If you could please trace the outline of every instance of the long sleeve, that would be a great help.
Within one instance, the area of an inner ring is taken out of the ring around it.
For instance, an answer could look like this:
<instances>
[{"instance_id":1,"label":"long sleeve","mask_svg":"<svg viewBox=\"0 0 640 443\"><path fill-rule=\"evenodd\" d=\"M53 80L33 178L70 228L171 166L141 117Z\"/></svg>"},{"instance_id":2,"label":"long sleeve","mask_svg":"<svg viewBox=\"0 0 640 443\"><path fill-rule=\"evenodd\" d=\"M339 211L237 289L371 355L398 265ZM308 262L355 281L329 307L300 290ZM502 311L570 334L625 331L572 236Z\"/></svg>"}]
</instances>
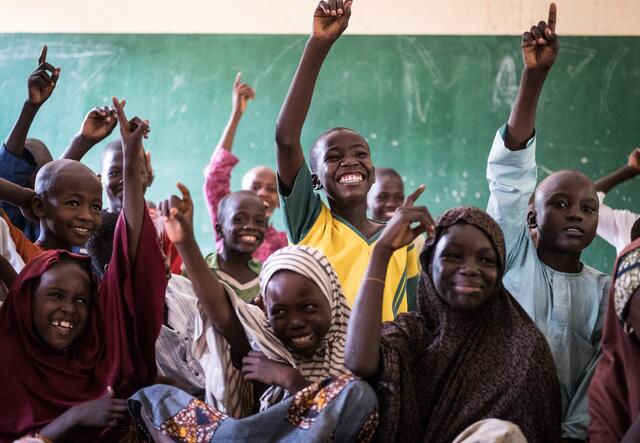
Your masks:
<instances>
[{"instance_id":1,"label":"long sleeve","mask_svg":"<svg viewBox=\"0 0 640 443\"><path fill-rule=\"evenodd\" d=\"M530 198L535 189L537 177L537 170L535 160L535 136L528 141L527 148L519 151L511 151L505 145L506 126L502 126L496 134L489 156L486 175L489 183L490 194L487 211L498 223L504 233L507 251L507 269L513 261L514 256L522 247L524 242L530 241L526 220L527 210Z\"/></svg>"},{"instance_id":2,"label":"long sleeve","mask_svg":"<svg viewBox=\"0 0 640 443\"><path fill-rule=\"evenodd\" d=\"M600 203L598 218L597 234L611 245L615 247L618 255L631 241L631 229L636 220L640 218L640 214L627 210L614 209L604 203L605 193L599 191L598 196Z\"/></svg>"},{"instance_id":3,"label":"long sleeve","mask_svg":"<svg viewBox=\"0 0 640 443\"><path fill-rule=\"evenodd\" d=\"M217 148L213 153L210 162L205 170L205 180L203 190L207 207L213 227L216 238L216 246L218 252L222 250L223 241L217 237L215 226L217 222L217 216L218 206L222 198L230 193L230 182L231 172L233 168L238 162L238 158L223 148Z\"/></svg>"}]
</instances>

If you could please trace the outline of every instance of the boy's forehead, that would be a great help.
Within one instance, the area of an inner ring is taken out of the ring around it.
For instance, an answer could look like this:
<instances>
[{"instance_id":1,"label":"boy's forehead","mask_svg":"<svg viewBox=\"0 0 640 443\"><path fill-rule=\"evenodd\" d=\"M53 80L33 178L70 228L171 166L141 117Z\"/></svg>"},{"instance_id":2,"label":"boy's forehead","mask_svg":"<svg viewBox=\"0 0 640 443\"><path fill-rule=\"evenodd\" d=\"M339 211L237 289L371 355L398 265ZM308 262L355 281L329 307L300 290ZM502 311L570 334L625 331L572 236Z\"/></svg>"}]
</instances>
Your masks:
<instances>
[{"instance_id":1,"label":"boy's forehead","mask_svg":"<svg viewBox=\"0 0 640 443\"><path fill-rule=\"evenodd\" d=\"M354 131L340 128L330 132L321 137L320 141L320 145L324 151L325 150L338 146L343 147L355 145L359 145L369 149L368 143L366 141L361 135Z\"/></svg>"},{"instance_id":2,"label":"boy's forehead","mask_svg":"<svg viewBox=\"0 0 640 443\"><path fill-rule=\"evenodd\" d=\"M92 171L75 168L71 168L67 167L62 169L56 174L53 177L50 184L51 191L56 192L74 192L90 193L92 192L101 195L102 189L101 184L97 176Z\"/></svg>"},{"instance_id":3,"label":"boy's forehead","mask_svg":"<svg viewBox=\"0 0 640 443\"><path fill-rule=\"evenodd\" d=\"M595 188L591 179L583 173L579 171L569 170L564 170L552 174L543 180L538 186L536 190L536 195L540 198L547 198L557 193L562 193L575 195L587 193L595 198L596 194Z\"/></svg>"},{"instance_id":4,"label":"boy's forehead","mask_svg":"<svg viewBox=\"0 0 640 443\"><path fill-rule=\"evenodd\" d=\"M274 171L270 168L265 166L257 166L248 171L243 177L243 189L250 189L251 185L255 182L268 183L276 184L276 175Z\"/></svg>"},{"instance_id":5,"label":"boy's forehead","mask_svg":"<svg viewBox=\"0 0 640 443\"><path fill-rule=\"evenodd\" d=\"M253 210L260 212L265 212L264 205L257 195L249 191L242 191L234 193L228 195L224 205L223 217L226 219L231 217L240 211Z\"/></svg>"}]
</instances>

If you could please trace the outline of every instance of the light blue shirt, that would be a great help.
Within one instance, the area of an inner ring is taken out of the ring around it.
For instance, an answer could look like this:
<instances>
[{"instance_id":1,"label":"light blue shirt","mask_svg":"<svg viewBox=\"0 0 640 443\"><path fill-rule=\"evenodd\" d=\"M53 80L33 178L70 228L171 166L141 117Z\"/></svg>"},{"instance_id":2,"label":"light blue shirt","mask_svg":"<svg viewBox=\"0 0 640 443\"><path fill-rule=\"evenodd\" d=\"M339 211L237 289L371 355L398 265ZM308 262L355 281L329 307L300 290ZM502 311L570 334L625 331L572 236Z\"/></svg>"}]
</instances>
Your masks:
<instances>
[{"instance_id":1,"label":"light blue shirt","mask_svg":"<svg viewBox=\"0 0 640 443\"><path fill-rule=\"evenodd\" d=\"M589 421L587 398L587 391L601 352L601 336L610 277L585 265L580 273L566 273L553 270L544 264L538 257L526 221L529 199L535 188L537 179L537 169L535 159L535 136L528 141L526 149L511 152L504 144L505 126L497 132L489 157L487 171L490 193L487 211L500 225L504 233L507 250L506 272L503 281L506 288L518 301L531 317L547 339L555 362L562 395L562 437L586 440Z\"/></svg>"}]
</instances>

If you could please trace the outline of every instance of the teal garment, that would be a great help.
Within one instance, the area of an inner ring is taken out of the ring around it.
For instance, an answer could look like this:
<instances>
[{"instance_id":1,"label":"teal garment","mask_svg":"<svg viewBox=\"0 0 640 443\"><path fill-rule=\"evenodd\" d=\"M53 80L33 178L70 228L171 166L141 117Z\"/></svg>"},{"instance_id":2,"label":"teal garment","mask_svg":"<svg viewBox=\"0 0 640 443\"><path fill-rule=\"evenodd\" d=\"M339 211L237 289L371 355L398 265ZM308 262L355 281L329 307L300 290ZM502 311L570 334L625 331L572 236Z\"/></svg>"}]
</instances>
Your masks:
<instances>
[{"instance_id":1,"label":"teal garment","mask_svg":"<svg viewBox=\"0 0 640 443\"><path fill-rule=\"evenodd\" d=\"M529 199L535 188L537 179L537 170L535 158L535 135L527 144L526 150L510 151L504 144L505 126L497 132L488 160L487 177L491 193L487 211L500 225L504 233L507 250L506 274L503 279L504 286L518 301L531 317L547 339L554 358L561 387L562 403L562 437L586 440L589 421L587 391L601 352L601 337L610 277L584 264L582 271L574 274L554 271L539 260L526 221Z\"/></svg>"},{"instance_id":2,"label":"teal garment","mask_svg":"<svg viewBox=\"0 0 640 443\"><path fill-rule=\"evenodd\" d=\"M218 279L229 285L238 296L241 299L246 302L250 302L260 292L259 281L259 275L261 271L262 265L259 261L252 259L249 260L247 264L248 268L253 271L256 275L255 279L245 283L241 283L219 269L216 252L209 253L205 259L209 267L216 275Z\"/></svg>"}]
</instances>

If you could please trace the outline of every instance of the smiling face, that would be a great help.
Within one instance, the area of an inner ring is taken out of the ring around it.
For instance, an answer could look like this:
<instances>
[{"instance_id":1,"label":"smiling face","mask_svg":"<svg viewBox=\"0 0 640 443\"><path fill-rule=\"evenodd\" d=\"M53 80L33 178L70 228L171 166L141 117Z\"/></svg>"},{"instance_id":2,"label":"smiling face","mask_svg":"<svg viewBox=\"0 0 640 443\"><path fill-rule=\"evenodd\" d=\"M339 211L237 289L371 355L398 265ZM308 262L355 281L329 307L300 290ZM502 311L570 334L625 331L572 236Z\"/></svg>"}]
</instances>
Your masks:
<instances>
[{"instance_id":1,"label":"smiling face","mask_svg":"<svg viewBox=\"0 0 640 443\"><path fill-rule=\"evenodd\" d=\"M376 170L376 181L373 185L367 196L367 205L373 219L381 221L388 221L394 214L398 207L402 206L405 198L404 191L404 186L402 180L397 173L381 173L383 167Z\"/></svg>"},{"instance_id":2,"label":"smiling face","mask_svg":"<svg viewBox=\"0 0 640 443\"><path fill-rule=\"evenodd\" d=\"M116 140L107 145L103 153L102 157L101 178L102 186L107 196L108 212L117 212L122 209L123 189L124 165L122 146L121 140ZM140 154L141 170L143 177L143 185L145 189L150 185L150 177L144 157L142 150Z\"/></svg>"},{"instance_id":3,"label":"smiling face","mask_svg":"<svg viewBox=\"0 0 640 443\"><path fill-rule=\"evenodd\" d=\"M442 299L455 310L470 311L481 307L495 290L498 279L498 257L491 241L483 231L472 225L465 223L458 223L446 228L438 241L434 251L430 269L435 288Z\"/></svg>"},{"instance_id":4,"label":"smiling face","mask_svg":"<svg viewBox=\"0 0 640 443\"><path fill-rule=\"evenodd\" d=\"M223 239L225 247L243 253L252 254L262 242L266 231L267 223L267 219L263 202L252 191L240 191L228 195L220 202L218 218L219 222L216 225L216 230L219 236Z\"/></svg>"},{"instance_id":5,"label":"smiling face","mask_svg":"<svg viewBox=\"0 0 640 443\"><path fill-rule=\"evenodd\" d=\"M244 175L242 181L242 189L252 191L257 194L264 204L267 217L271 217L275 209L279 207L279 199L276 181L276 174L272 169L265 166L254 167Z\"/></svg>"},{"instance_id":6,"label":"smiling face","mask_svg":"<svg viewBox=\"0 0 640 443\"><path fill-rule=\"evenodd\" d=\"M33 295L32 306L32 316L36 331L42 340L53 349L63 350L70 346L73 342L82 332L87 322L91 299L91 281L88 272L80 264L69 261L56 264L49 269L41 276L39 285Z\"/></svg>"},{"instance_id":7,"label":"smiling face","mask_svg":"<svg viewBox=\"0 0 640 443\"><path fill-rule=\"evenodd\" d=\"M266 286L264 298L269 321L277 338L282 341L289 350L303 357L311 357L318 349L331 326L331 310L329 302L318 286L308 278L292 271L282 270L273 275Z\"/></svg>"},{"instance_id":8,"label":"smiling face","mask_svg":"<svg viewBox=\"0 0 640 443\"><path fill-rule=\"evenodd\" d=\"M556 251L578 253L587 247L594 239L597 227L599 202L592 181L582 173L575 171L561 171L547 177L538 187L535 194L534 211L529 213L529 225L537 224L538 238L538 247L550 251Z\"/></svg>"},{"instance_id":9,"label":"smiling face","mask_svg":"<svg viewBox=\"0 0 640 443\"><path fill-rule=\"evenodd\" d=\"M41 218L41 226L46 232L46 238L54 239L55 246L62 248L67 245L76 246L81 246L85 244L95 229L101 225L102 191L98 178L90 169L78 162L68 160L64 161L59 160L47 164L43 169L43 176L39 174L35 189L39 194L34 200L34 212ZM42 181L47 183L37 183Z\"/></svg>"},{"instance_id":10,"label":"smiling face","mask_svg":"<svg viewBox=\"0 0 640 443\"><path fill-rule=\"evenodd\" d=\"M314 158L312 162L313 178L316 188L325 190L328 198L344 204L349 202L358 203L366 200L366 196L375 180L375 170L371 161L370 151L367 142L357 133L348 129L338 129L330 131L319 138L311 153Z\"/></svg>"}]
</instances>

